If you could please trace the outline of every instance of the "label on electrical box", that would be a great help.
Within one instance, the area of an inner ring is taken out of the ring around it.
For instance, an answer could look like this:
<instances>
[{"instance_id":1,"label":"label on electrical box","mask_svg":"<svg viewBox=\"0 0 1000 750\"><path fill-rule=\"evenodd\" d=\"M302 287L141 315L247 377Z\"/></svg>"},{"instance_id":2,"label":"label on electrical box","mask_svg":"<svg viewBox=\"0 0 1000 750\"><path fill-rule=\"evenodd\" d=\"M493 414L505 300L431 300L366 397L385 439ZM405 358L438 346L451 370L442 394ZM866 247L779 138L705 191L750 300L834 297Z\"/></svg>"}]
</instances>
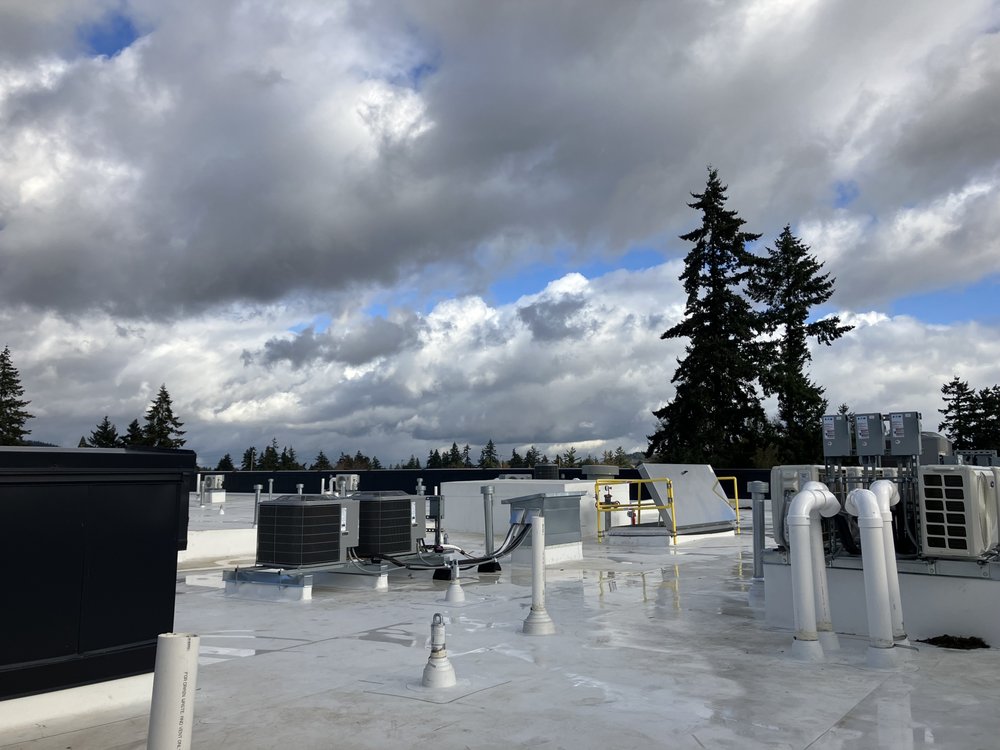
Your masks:
<instances>
[{"instance_id":1,"label":"label on electrical box","mask_svg":"<svg viewBox=\"0 0 1000 750\"><path fill-rule=\"evenodd\" d=\"M823 440L833 440L836 436L836 418L832 415L823 416Z\"/></svg>"},{"instance_id":2,"label":"label on electrical box","mask_svg":"<svg viewBox=\"0 0 1000 750\"><path fill-rule=\"evenodd\" d=\"M870 438L869 420L867 415L857 415L856 420L856 425L857 435L859 440L868 441Z\"/></svg>"},{"instance_id":3,"label":"label on electrical box","mask_svg":"<svg viewBox=\"0 0 1000 750\"><path fill-rule=\"evenodd\" d=\"M899 413L894 413L890 415L891 434L893 438L902 438L905 434L903 418L903 414Z\"/></svg>"}]
</instances>

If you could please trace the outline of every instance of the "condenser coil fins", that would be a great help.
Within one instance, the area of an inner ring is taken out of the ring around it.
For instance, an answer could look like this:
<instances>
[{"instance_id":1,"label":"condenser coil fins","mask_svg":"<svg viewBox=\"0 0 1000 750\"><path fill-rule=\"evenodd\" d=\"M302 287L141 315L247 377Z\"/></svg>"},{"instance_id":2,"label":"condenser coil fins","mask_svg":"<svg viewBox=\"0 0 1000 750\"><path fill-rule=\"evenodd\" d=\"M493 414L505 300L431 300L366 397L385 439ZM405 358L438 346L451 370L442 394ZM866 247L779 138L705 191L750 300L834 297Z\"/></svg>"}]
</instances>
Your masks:
<instances>
[{"instance_id":1,"label":"condenser coil fins","mask_svg":"<svg viewBox=\"0 0 1000 750\"><path fill-rule=\"evenodd\" d=\"M307 496L286 496L260 503L257 539L257 564L282 568L295 568L319 565L327 565L341 562L342 522L342 508L341 503L329 500L309 500Z\"/></svg>"},{"instance_id":2,"label":"condenser coil fins","mask_svg":"<svg viewBox=\"0 0 1000 750\"><path fill-rule=\"evenodd\" d=\"M359 522L357 554L361 557L404 554L415 551L416 541L415 535L422 536L424 520L423 499L400 492L360 492L351 497L359 503Z\"/></svg>"}]
</instances>

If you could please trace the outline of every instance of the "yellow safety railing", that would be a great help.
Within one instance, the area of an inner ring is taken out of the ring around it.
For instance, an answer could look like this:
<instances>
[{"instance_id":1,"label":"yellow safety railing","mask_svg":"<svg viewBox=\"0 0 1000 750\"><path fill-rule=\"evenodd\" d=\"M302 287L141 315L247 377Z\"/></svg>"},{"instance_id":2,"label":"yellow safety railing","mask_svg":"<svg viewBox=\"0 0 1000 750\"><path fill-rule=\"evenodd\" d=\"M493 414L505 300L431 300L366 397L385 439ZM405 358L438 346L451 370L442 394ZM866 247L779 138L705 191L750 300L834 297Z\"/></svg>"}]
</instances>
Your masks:
<instances>
[{"instance_id":1,"label":"yellow safety railing","mask_svg":"<svg viewBox=\"0 0 1000 750\"><path fill-rule=\"evenodd\" d=\"M740 512L738 486L737 477L733 476L728 476L724 477L716 477L720 483L724 481L732 481L734 498L733 503L735 509L736 519L736 525L735 534L739 535L741 531Z\"/></svg>"},{"instance_id":2,"label":"yellow safety railing","mask_svg":"<svg viewBox=\"0 0 1000 750\"><path fill-rule=\"evenodd\" d=\"M601 526L601 517L603 513L633 510L636 524L641 523L641 513L642 509L659 511L665 509L670 511L672 539L675 546L677 541L677 528L672 482L669 478L655 478L653 479L602 479L595 481L594 490L595 504L597 512L597 535L598 541L603 541L604 535ZM642 499L641 485L651 483L665 483L666 487L667 502L663 505L651 504L643 504ZM634 484L639 485L636 502L618 503L610 501L610 487L624 484L629 485ZM602 500L601 487L608 488L607 497Z\"/></svg>"}]
</instances>

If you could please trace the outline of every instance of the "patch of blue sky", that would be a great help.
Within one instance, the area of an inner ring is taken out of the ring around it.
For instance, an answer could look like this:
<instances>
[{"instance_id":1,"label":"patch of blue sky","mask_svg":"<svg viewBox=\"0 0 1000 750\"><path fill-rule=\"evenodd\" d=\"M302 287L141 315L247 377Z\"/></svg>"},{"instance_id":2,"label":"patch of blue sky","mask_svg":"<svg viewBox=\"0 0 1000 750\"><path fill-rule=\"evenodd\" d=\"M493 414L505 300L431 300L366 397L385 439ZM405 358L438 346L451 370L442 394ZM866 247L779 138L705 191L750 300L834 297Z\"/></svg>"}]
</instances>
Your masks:
<instances>
[{"instance_id":1,"label":"patch of blue sky","mask_svg":"<svg viewBox=\"0 0 1000 750\"><path fill-rule=\"evenodd\" d=\"M332 322L332 317L326 313L322 313L315 316L311 321L301 322L290 326L287 330L294 333L299 334L306 330L311 328L316 333L323 333L328 330Z\"/></svg>"},{"instance_id":2,"label":"patch of blue sky","mask_svg":"<svg viewBox=\"0 0 1000 750\"><path fill-rule=\"evenodd\" d=\"M580 263L573 260L568 252L559 251L553 261L520 267L496 279L489 287L489 293L494 304L510 304L523 296L537 293L543 290L547 284L572 272L578 272L590 280L618 270L636 271L657 266L665 262L666 256L659 250L643 247L637 247L629 250L623 255L608 259L596 258Z\"/></svg>"},{"instance_id":3,"label":"patch of blue sky","mask_svg":"<svg viewBox=\"0 0 1000 750\"><path fill-rule=\"evenodd\" d=\"M85 46L87 53L95 57L100 56L113 57L133 44L140 35L131 19L121 11L112 11L104 16L99 22L82 27L78 31L78 35Z\"/></svg>"},{"instance_id":4,"label":"patch of blue sky","mask_svg":"<svg viewBox=\"0 0 1000 750\"><path fill-rule=\"evenodd\" d=\"M891 315L908 315L929 324L946 324L970 321L976 321L987 324L1000 324L1000 274L992 274L970 284L950 286L944 289L902 297L893 301L888 308Z\"/></svg>"},{"instance_id":5,"label":"patch of blue sky","mask_svg":"<svg viewBox=\"0 0 1000 750\"><path fill-rule=\"evenodd\" d=\"M838 181L833 184L833 204L835 208L845 208L855 201L860 195L860 188L856 181L850 180Z\"/></svg>"},{"instance_id":6,"label":"patch of blue sky","mask_svg":"<svg viewBox=\"0 0 1000 750\"><path fill-rule=\"evenodd\" d=\"M388 305L382 302L373 302L363 309L361 313L370 318L375 318L377 317L384 318L388 317L389 309Z\"/></svg>"}]
</instances>

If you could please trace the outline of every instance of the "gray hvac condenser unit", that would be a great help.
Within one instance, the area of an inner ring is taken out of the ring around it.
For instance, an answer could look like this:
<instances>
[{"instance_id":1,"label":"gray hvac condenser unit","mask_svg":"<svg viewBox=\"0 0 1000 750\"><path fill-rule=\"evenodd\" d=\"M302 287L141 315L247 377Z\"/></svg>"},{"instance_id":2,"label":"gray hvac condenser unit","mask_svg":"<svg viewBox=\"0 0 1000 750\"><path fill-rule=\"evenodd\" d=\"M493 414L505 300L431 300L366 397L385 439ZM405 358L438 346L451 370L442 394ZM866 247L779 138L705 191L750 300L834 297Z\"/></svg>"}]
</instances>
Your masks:
<instances>
[{"instance_id":1,"label":"gray hvac condenser unit","mask_svg":"<svg viewBox=\"0 0 1000 750\"><path fill-rule=\"evenodd\" d=\"M359 505L359 523L357 553L359 557L405 554L415 552L425 533L425 497L396 492L358 492L349 497Z\"/></svg>"},{"instance_id":2,"label":"gray hvac condenser unit","mask_svg":"<svg viewBox=\"0 0 1000 750\"><path fill-rule=\"evenodd\" d=\"M356 545L358 537L358 505L352 498L332 498L326 495L289 495L261 502L259 508L256 561L258 565L287 569L338 564L347 561L348 550Z\"/></svg>"}]
</instances>

